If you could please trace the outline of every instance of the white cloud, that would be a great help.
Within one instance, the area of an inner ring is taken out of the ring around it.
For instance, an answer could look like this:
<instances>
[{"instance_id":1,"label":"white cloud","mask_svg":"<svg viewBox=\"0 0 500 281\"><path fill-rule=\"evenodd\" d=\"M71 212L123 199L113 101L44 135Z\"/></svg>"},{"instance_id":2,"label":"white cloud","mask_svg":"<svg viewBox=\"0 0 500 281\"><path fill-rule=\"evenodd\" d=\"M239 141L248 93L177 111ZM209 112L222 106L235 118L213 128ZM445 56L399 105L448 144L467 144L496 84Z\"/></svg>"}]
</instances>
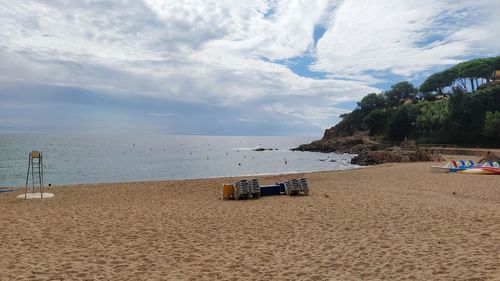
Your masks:
<instances>
[{"instance_id":1,"label":"white cloud","mask_svg":"<svg viewBox=\"0 0 500 281\"><path fill-rule=\"evenodd\" d=\"M317 51L317 61L313 67L314 70L328 72L332 77L371 81L380 74L391 73L407 77L430 69L437 66L454 64L469 56L476 56L498 54L500 32L494 26L500 25L500 2L495 0L470 1L428 0L389 1L383 0L361 1L345 0L333 14L330 26L318 44ZM369 74L363 76L363 71Z\"/></svg>"},{"instance_id":2,"label":"white cloud","mask_svg":"<svg viewBox=\"0 0 500 281\"><path fill-rule=\"evenodd\" d=\"M252 1L208 0L179 1L173 0L114 1L94 1L34 0L18 1L0 0L0 81L77 87L116 96L143 96L233 108L249 103L279 117L288 116L290 122L308 122L314 126L328 126L341 111L335 109L335 103L359 100L363 95L379 90L370 86L381 81L378 75L390 72L405 76L421 74L436 66L456 63L464 56L498 53L499 4L492 0L469 1L429 0L414 1L266 0ZM272 63L277 60L289 60L306 54L316 59L312 70L326 72L327 79L316 79L299 76L282 64ZM313 36L314 30L319 24L328 30L315 47ZM427 44L429 35L434 36L440 40ZM150 116L163 116L161 112L152 112ZM241 120L255 119L242 116Z\"/></svg>"},{"instance_id":3,"label":"white cloud","mask_svg":"<svg viewBox=\"0 0 500 281\"><path fill-rule=\"evenodd\" d=\"M329 127L334 119L338 119L338 115L349 112L349 110L339 108L335 108L333 104L329 106L315 106L303 104L291 104L275 103L270 105L265 106L264 109L269 112L277 113L293 117L298 119L294 122L306 123L315 126L320 129Z\"/></svg>"},{"instance_id":4,"label":"white cloud","mask_svg":"<svg viewBox=\"0 0 500 281\"><path fill-rule=\"evenodd\" d=\"M236 3L232 1L193 1L189 2L145 0L143 5L134 1L126 3L104 2L84 4L60 2L24 2L14 6L3 4L0 8L1 23L0 34L5 35L4 54L8 57L16 57L23 63L16 66L20 71L27 70L29 74L19 79L51 84L77 86L101 90L134 92L139 94L164 95L192 101L209 101L213 98L225 104L271 95L319 95L321 91L335 96L337 87L341 98L363 91L367 86L350 83L347 90L345 81L331 80L322 81L297 76L284 66L263 61L262 57L271 60L299 56L313 47L313 30L330 5L329 1L245 1ZM10 79L16 79L5 70ZM263 16L272 10L270 17Z\"/></svg>"}]
</instances>

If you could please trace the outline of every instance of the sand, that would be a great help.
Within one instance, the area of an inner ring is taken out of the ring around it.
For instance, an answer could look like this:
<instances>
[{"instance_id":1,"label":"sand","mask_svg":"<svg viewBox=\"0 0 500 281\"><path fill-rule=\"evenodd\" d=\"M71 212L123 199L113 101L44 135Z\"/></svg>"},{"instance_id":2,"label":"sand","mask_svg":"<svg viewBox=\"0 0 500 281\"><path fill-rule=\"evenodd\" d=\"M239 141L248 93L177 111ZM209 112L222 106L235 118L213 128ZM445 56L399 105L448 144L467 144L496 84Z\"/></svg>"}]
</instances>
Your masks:
<instances>
[{"instance_id":1,"label":"sand","mask_svg":"<svg viewBox=\"0 0 500 281\"><path fill-rule=\"evenodd\" d=\"M49 192L42 191L40 192L30 192L22 193L17 196L17 198L24 199L46 199L51 198L55 195L54 194Z\"/></svg>"},{"instance_id":2,"label":"sand","mask_svg":"<svg viewBox=\"0 0 500 281\"><path fill-rule=\"evenodd\" d=\"M434 163L410 163L406 164L388 164L356 170L305 174L311 186L310 196L288 197L284 196L264 197L258 200L221 201L222 184L234 182L238 178L66 186L49 188L55 197L42 200L23 200L15 198L21 191L0 194L0 280L500 280L500 177L481 175L431 174L428 168ZM285 180L293 175L259 177L261 184Z\"/></svg>"}]
</instances>

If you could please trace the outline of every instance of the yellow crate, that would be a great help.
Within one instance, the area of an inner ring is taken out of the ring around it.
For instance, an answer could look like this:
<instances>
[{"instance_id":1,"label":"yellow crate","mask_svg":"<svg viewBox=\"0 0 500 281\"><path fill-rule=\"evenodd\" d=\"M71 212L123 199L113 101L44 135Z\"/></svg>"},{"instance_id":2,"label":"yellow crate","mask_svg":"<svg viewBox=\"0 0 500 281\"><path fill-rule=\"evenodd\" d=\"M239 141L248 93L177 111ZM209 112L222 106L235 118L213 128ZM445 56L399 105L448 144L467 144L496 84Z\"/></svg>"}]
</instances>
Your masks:
<instances>
[{"instance_id":1,"label":"yellow crate","mask_svg":"<svg viewBox=\"0 0 500 281\"><path fill-rule=\"evenodd\" d=\"M234 198L234 186L231 184L224 184L223 187L223 200L226 200Z\"/></svg>"}]
</instances>

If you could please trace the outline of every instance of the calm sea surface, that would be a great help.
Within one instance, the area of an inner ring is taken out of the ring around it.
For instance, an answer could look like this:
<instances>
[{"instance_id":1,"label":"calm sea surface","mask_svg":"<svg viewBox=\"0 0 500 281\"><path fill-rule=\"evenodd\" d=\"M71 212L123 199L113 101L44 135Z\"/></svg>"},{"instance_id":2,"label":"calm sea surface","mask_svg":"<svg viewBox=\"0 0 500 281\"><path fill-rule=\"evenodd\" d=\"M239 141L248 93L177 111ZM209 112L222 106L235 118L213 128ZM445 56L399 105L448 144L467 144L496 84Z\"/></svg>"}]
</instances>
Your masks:
<instances>
[{"instance_id":1,"label":"calm sea surface","mask_svg":"<svg viewBox=\"0 0 500 281\"><path fill-rule=\"evenodd\" d=\"M28 162L28 153L32 150L42 150L44 159L45 184L57 185L62 184L116 182L151 180L184 179L221 177L332 170L342 170L358 167L350 164L350 159L355 155L345 154L302 152L295 152L288 150L303 143L307 143L315 139L304 137L276 137L206 136L138 135L116 136L64 135L0 135L0 186L24 186L25 182ZM278 150L256 152L252 150L257 147L273 148Z\"/></svg>"}]
</instances>

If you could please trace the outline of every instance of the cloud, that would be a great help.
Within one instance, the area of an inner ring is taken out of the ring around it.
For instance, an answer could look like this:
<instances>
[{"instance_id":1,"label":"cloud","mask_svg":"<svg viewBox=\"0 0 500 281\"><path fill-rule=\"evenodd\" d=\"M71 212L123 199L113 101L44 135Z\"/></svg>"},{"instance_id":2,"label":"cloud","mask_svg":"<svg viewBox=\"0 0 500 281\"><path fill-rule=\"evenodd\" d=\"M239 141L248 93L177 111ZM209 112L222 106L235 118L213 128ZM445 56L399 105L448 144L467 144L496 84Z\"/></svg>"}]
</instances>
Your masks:
<instances>
[{"instance_id":1,"label":"cloud","mask_svg":"<svg viewBox=\"0 0 500 281\"><path fill-rule=\"evenodd\" d=\"M312 69L329 73L330 77L377 82L376 78L390 73L409 78L414 75L439 66L455 64L470 56L498 54L500 33L493 27L499 24L500 3L494 0L473 1L429 0L387 1L383 0L363 1L345 0L332 15L330 26L317 45L317 60Z\"/></svg>"},{"instance_id":2,"label":"cloud","mask_svg":"<svg viewBox=\"0 0 500 281\"><path fill-rule=\"evenodd\" d=\"M161 113L155 112L151 112L146 114L149 116L156 117L173 117L178 115L174 113Z\"/></svg>"},{"instance_id":3,"label":"cloud","mask_svg":"<svg viewBox=\"0 0 500 281\"><path fill-rule=\"evenodd\" d=\"M98 108L99 116L112 118L104 109L112 107L117 121L131 120L131 115L145 122L152 122L151 129L163 128L175 132L189 133L185 129L204 133L225 130L221 124L235 119L234 126L245 126L252 132L281 130L281 134L298 133L286 126L281 129L270 124L301 124L302 132L320 131L338 121L338 114L346 112L337 104L355 101L370 92L381 91L373 85L387 79L389 73L409 77L427 72L435 67L456 63L465 57L497 53L500 48L497 33L499 4L488 0L472 1L406 1L266 0L254 1L208 0L179 1L169 0L118 1L90 1L36 0L16 1L0 0L0 86L9 84L9 91L35 96L39 87L47 87L57 92L57 99L49 99L53 110L59 109L61 100L71 100L74 111L64 111L70 115L80 111ZM303 77L293 72L287 63L306 56L311 70L323 73L322 78ZM21 98L9 96L9 105L13 117L17 106L21 106ZM315 31L319 27L326 32L315 42ZM195 128L197 123L207 127L201 131Z\"/></svg>"},{"instance_id":4,"label":"cloud","mask_svg":"<svg viewBox=\"0 0 500 281\"><path fill-rule=\"evenodd\" d=\"M320 129L325 128L330 125L336 118L338 122L338 116L341 114L350 112L350 110L343 109L339 108L335 108L333 104L330 106L319 106L307 105L301 104L292 106L281 103L275 103L264 107L266 111L276 113L282 114L286 116L290 116L296 118L296 122L306 124L311 124L316 127Z\"/></svg>"},{"instance_id":5,"label":"cloud","mask_svg":"<svg viewBox=\"0 0 500 281\"><path fill-rule=\"evenodd\" d=\"M28 75L8 74L10 80L20 80L59 85L83 87L95 90L122 91L150 95L176 97L182 99L202 102L214 99L227 103L246 100L268 94L294 94L313 84L326 84L322 81L300 79L285 66L266 62L262 58L270 60L300 55L313 45L312 31L328 5L328 1L297 1L285 2L251 1L240 3L229 1L192 1L188 4L175 1L135 1L124 2L103 1L86 3L55 1L26 1L12 8L6 5L0 6L1 25L0 32L6 38L2 52L5 58L9 56L18 70ZM271 9L275 12L269 18L264 15Z\"/></svg>"}]
</instances>

